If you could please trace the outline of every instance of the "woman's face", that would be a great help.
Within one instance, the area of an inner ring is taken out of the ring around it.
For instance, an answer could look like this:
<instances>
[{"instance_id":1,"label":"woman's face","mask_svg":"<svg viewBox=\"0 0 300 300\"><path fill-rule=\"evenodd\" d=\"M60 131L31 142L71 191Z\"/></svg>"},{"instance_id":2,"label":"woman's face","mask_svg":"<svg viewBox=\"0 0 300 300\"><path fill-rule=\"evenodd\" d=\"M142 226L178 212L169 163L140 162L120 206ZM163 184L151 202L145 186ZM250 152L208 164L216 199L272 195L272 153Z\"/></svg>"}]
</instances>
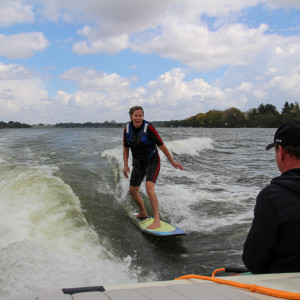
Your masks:
<instances>
[{"instance_id":1,"label":"woman's face","mask_svg":"<svg viewBox=\"0 0 300 300\"><path fill-rule=\"evenodd\" d=\"M130 116L133 123L133 126L136 128L138 128L142 126L142 123L144 118L143 111L141 110L135 110L133 114Z\"/></svg>"}]
</instances>

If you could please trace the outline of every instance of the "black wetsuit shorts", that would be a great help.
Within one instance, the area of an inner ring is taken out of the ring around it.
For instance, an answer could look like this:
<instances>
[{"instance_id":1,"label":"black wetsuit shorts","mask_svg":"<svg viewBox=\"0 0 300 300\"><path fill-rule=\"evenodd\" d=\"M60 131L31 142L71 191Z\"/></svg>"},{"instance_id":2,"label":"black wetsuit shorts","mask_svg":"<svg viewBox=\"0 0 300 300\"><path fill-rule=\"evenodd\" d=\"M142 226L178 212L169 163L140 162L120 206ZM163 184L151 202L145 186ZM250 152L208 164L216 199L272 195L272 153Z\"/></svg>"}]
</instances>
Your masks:
<instances>
[{"instance_id":1,"label":"black wetsuit shorts","mask_svg":"<svg viewBox=\"0 0 300 300\"><path fill-rule=\"evenodd\" d=\"M130 186L140 186L142 182L146 175L146 181L151 181L155 183L159 173L160 169L160 158L158 152L150 161L149 163L145 165L134 162L130 180Z\"/></svg>"}]
</instances>

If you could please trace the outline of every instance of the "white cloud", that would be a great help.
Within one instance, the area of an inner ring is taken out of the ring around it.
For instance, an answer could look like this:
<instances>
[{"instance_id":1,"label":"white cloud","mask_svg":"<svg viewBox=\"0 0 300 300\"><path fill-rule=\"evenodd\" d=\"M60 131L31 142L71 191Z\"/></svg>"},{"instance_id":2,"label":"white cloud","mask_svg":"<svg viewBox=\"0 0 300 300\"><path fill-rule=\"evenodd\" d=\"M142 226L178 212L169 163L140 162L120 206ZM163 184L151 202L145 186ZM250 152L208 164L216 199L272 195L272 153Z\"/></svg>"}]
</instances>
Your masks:
<instances>
[{"instance_id":1,"label":"white cloud","mask_svg":"<svg viewBox=\"0 0 300 300\"><path fill-rule=\"evenodd\" d=\"M22 0L0 0L0 28L10 26L16 23L32 23L34 20L33 5L29 4Z\"/></svg>"},{"instance_id":2,"label":"white cloud","mask_svg":"<svg viewBox=\"0 0 300 300\"><path fill-rule=\"evenodd\" d=\"M80 40L74 43L73 48L74 52L81 55L103 53L115 54L127 48L132 48L135 52L150 53L155 53L167 58L175 59L197 70L211 70L225 64L243 64L248 62L268 41L265 34L267 26L263 24L257 28L249 28L245 25L237 23L230 23L219 25L216 30L212 31L200 20L203 15L216 18L215 24L227 17L231 18L233 14L239 15L242 10L260 4L264 4L269 7L272 3L277 6L291 7L299 5L297 1L286 1L254 0L250 1L238 0L216 0L207 2L203 0L178 0L174 1L168 0L161 1L157 0L149 1L133 0L111 1L101 0L97 1L91 0L53 0L51 1L41 1L43 16L54 21L63 20L67 22L86 22L90 25L85 25L78 33ZM8 1L4 1L6 9L15 7L15 11L32 12L32 6L25 4L20 0L9 6ZM26 53L27 57L32 54ZM23 47L14 47L19 49Z\"/></svg>"},{"instance_id":3,"label":"white cloud","mask_svg":"<svg viewBox=\"0 0 300 300\"><path fill-rule=\"evenodd\" d=\"M205 14L212 17L224 17L248 7L257 5L259 0L249 2L241 0L216 0L207 2L203 0L178 0L174 1L170 0L166 0L162 1L158 0L147 1L135 0L110 1L78 0L71 1L65 0L44 1L44 16L52 20L57 20L61 19L69 22L74 21L87 22L91 25L86 25L78 32L82 40L75 43L73 47L74 51L79 54L112 53L116 53L130 46L128 42L132 40L132 47L137 51L141 50L144 52L154 51L167 57L183 59L182 63L186 63L181 51L177 52L182 44L175 44L179 37L185 36L184 40L191 44L198 39L198 45L202 45L199 41L209 33L207 28L201 23L200 19L201 15ZM143 39L142 43L146 42L150 48L149 50L139 48L135 39L138 34L146 35L150 40ZM164 44L170 41L175 46L173 51L167 50ZM151 33L161 31L161 35L152 37ZM154 45L157 38L159 41L160 45ZM164 52L159 51L160 46ZM215 47L219 46L216 42Z\"/></svg>"},{"instance_id":4,"label":"white cloud","mask_svg":"<svg viewBox=\"0 0 300 300\"><path fill-rule=\"evenodd\" d=\"M94 0L55 0L47 1L45 0L43 4L43 16L52 20L65 20L67 15L67 21L78 21L92 23L98 25L101 29L102 34L110 35L108 34L117 35L126 32L146 29L154 24L158 24L161 17L173 1L174 0L166 0L162 1L158 0L147 1L135 0L111 0L113 1L101 0L96 1Z\"/></svg>"},{"instance_id":5,"label":"white cloud","mask_svg":"<svg viewBox=\"0 0 300 300\"><path fill-rule=\"evenodd\" d=\"M267 7L272 9L276 9L280 7L289 8L300 8L300 2L297 0L266 0L262 2L265 2Z\"/></svg>"},{"instance_id":6,"label":"white cloud","mask_svg":"<svg viewBox=\"0 0 300 300\"><path fill-rule=\"evenodd\" d=\"M225 25L218 30L213 32L209 31L208 27L204 25L187 24L189 23L182 24L172 17L164 21L162 33L149 38L145 37L139 40L133 41L132 47L135 51L145 53L157 53L164 57L178 60L192 68L200 71L207 70L213 70L223 65L232 64L239 65L249 63L255 55L259 52L261 48L266 46L268 39L264 36L267 26L263 24L258 29L250 29L241 24Z\"/></svg>"},{"instance_id":7,"label":"white cloud","mask_svg":"<svg viewBox=\"0 0 300 300\"><path fill-rule=\"evenodd\" d=\"M234 106L235 107L242 107L245 103L247 99L243 94L245 90L249 90L249 83L244 83L232 89L221 89L211 85L203 79L195 79L188 81L185 80L185 74L182 70L177 68L163 74L156 80L149 83L145 88L141 102L148 111L152 119L159 120L163 120L175 118L182 119L210 109L223 109ZM174 115L174 111L178 111Z\"/></svg>"},{"instance_id":8,"label":"white cloud","mask_svg":"<svg viewBox=\"0 0 300 300\"><path fill-rule=\"evenodd\" d=\"M134 52L147 53L155 53L163 57L177 60L193 69L201 71L214 69L224 65L240 65L250 63L259 51L268 44L269 38L265 31L269 28L266 24L262 24L256 28L249 28L245 25L238 23L226 23L227 17L230 21L234 20L233 14L238 16L243 9L256 6L261 3L270 8L272 1L266 0L245 1L241 0L216 0L207 2L203 0L151 1L130 0L112 1L75 0L71 2L67 0L52 0L44 3L44 12L47 17L55 20L64 19L68 14L68 20L86 21L90 23L77 32L81 39L73 44L73 51L80 55L103 53L115 54L130 47ZM200 19L204 15L215 18L215 23L219 25L213 31ZM278 0L273 8L281 6L287 7L299 5L294 1L282 1Z\"/></svg>"},{"instance_id":9,"label":"white cloud","mask_svg":"<svg viewBox=\"0 0 300 300\"><path fill-rule=\"evenodd\" d=\"M242 81L247 81L252 83L252 89L245 93L248 100L247 107L256 107L261 103L272 103L280 110L284 101L294 102L299 100L300 84L299 86L300 74L300 37L286 37L273 35L269 40L267 47L261 49L254 63L242 66L232 66L223 78L218 83L219 88L233 87Z\"/></svg>"},{"instance_id":10,"label":"white cloud","mask_svg":"<svg viewBox=\"0 0 300 300\"><path fill-rule=\"evenodd\" d=\"M20 59L32 57L35 51L43 51L48 47L49 43L47 39L42 32L33 32L31 33L21 33L13 35L8 35L0 34L0 56L5 56L12 59Z\"/></svg>"},{"instance_id":11,"label":"white cloud","mask_svg":"<svg viewBox=\"0 0 300 300\"><path fill-rule=\"evenodd\" d=\"M78 89L74 94L70 94L60 91L56 98L61 100L65 107L72 107L73 111L77 106L81 113L80 118L88 118L91 120L107 119L107 115L112 115L114 120L122 121L127 114L128 107L138 104L143 105L147 111L147 116L154 120L164 120L176 117L181 119L202 111L207 107L212 108L224 109L232 106L241 107L247 100L243 92L248 92L251 87L250 83L243 83L236 87L222 90L209 84L202 79L185 80L185 74L182 70L177 68L163 74L158 78L150 82L144 87L140 87L133 89L130 85L130 81L126 78L122 78L116 74L102 74L98 73L94 70L88 70L80 68L76 68L68 71L62 77L68 80L75 80L78 84ZM174 111L179 111L175 116Z\"/></svg>"},{"instance_id":12,"label":"white cloud","mask_svg":"<svg viewBox=\"0 0 300 300\"><path fill-rule=\"evenodd\" d=\"M282 95L282 99L283 98L293 99L295 101L299 101L300 87L300 42L300 38L295 38L294 37L290 38L282 39L280 46L277 46L270 55L268 62L268 66L272 66L272 72L266 71L264 74L265 84L264 86L266 91L268 91L269 98L274 99L278 101L278 95Z\"/></svg>"},{"instance_id":13,"label":"white cloud","mask_svg":"<svg viewBox=\"0 0 300 300\"><path fill-rule=\"evenodd\" d=\"M182 69L176 68L168 71L146 85L134 89L130 85L130 80L115 74L98 73L97 71L78 68L70 70L63 75L64 79L75 80L78 84L78 91L68 97L67 105L81 108L81 117L85 117L89 120L107 120L107 115L114 116L112 119L123 121L127 114L128 107L138 104L143 105L150 120L182 119L201 112L205 112L211 109L225 109L231 107L236 107L243 111L257 106L262 102L278 105L282 103L281 97L299 95L299 87L300 73L297 64L285 71L286 75L279 77L285 67L285 61L291 59L288 55L292 52L294 56L300 57L298 48L286 45L279 54L275 50L272 56L268 50L265 55L271 56L272 65L276 66L271 70L263 72L268 69L267 65L270 61L266 61L254 73L250 66L237 66L228 71L228 76L234 79L226 84L227 77L213 86L203 79L186 80L186 74ZM283 55L282 51L286 54L284 61L278 60L278 55ZM241 74L248 72L248 81L243 79ZM296 97L289 100L297 101Z\"/></svg>"},{"instance_id":14,"label":"white cloud","mask_svg":"<svg viewBox=\"0 0 300 300\"><path fill-rule=\"evenodd\" d=\"M73 47L73 51L78 54L84 55L85 54L95 54L103 52L113 54L117 53L127 48L128 48L128 43L129 37L126 33L115 36L103 37L99 34L98 30L89 26L86 26L78 33L86 39L86 40L74 43Z\"/></svg>"},{"instance_id":15,"label":"white cloud","mask_svg":"<svg viewBox=\"0 0 300 300\"><path fill-rule=\"evenodd\" d=\"M132 87L133 78L119 76L118 71L109 73L89 68L72 68L62 74L61 79L74 81L77 85L77 90L68 92L60 88L55 97L49 98L41 78L17 64L0 64L0 89L1 117L20 114L18 120L30 122L39 118L41 122L83 121L101 121L113 119L124 122L128 117L128 107L137 104L143 104L150 120L181 119L200 112L205 112L211 109L224 109L233 106L244 110L255 107L262 102L280 105L282 99L297 101L299 96L300 64L300 36L283 36L268 33L268 25L262 24L255 27L251 27L238 21L247 8L262 4L268 9L300 7L299 1L269 0L214 0L209 2L202 0L159 0L151 1L131 0L113 1L99 0L61 0L39 1L44 17L56 22L76 23L78 40L73 45L73 51L81 55L103 53L115 54L127 48L140 53L151 53L171 59L187 68L173 68L147 83L136 88ZM50 43L42 32L30 32L12 35L0 34L0 55L13 59L29 58L37 51L44 51ZM32 22L38 10L32 7L36 0L20 1L8 1L0 0L3 10L11 17L0 19L0 26L8 26L20 22ZM213 82L201 78L187 79L186 72L193 70L200 71L213 70L227 66L227 73Z\"/></svg>"},{"instance_id":16,"label":"white cloud","mask_svg":"<svg viewBox=\"0 0 300 300\"><path fill-rule=\"evenodd\" d=\"M115 73L110 74L97 72L96 70L83 68L73 68L61 75L64 80L74 80L79 87L73 94L60 90L54 98L49 98L39 77L18 65L0 65L0 98L2 110L0 114L0 118L5 119L7 115L14 116L20 116L15 120L32 123L82 122L90 121L94 122L108 120L126 121L128 117L128 107L139 104L144 106L148 120L158 120L181 119L212 109L225 109L231 107L237 107L243 111L249 100L258 96L270 96L287 95L287 92L299 95L299 72L296 66L287 72L290 76L279 77L280 69L284 66L278 63L275 69L261 74L260 80L239 81L222 87L222 83L213 86L203 79L197 79L187 80L185 72L177 67L161 75L155 80L150 81L147 85L133 88L130 79L122 77ZM292 46L283 49L287 59L290 52L300 57L299 53ZM233 68L231 76L238 76L239 71L246 71L247 66ZM274 61L279 54L274 52Z\"/></svg>"},{"instance_id":17,"label":"white cloud","mask_svg":"<svg viewBox=\"0 0 300 300\"><path fill-rule=\"evenodd\" d=\"M28 117L28 114L33 117L32 111L36 110L39 111L44 109L44 103L40 100L47 97L48 93L42 86L42 82L36 74L32 74L21 66L14 64L9 64L7 65L0 63L0 101L1 107L0 116L2 120L5 120L9 114L11 117L16 116L16 120L21 121ZM24 114L26 117L22 118Z\"/></svg>"},{"instance_id":18,"label":"white cloud","mask_svg":"<svg viewBox=\"0 0 300 300\"><path fill-rule=\"evenodd\" d=\"M107 120L109 115L113 116L110 119L122 120L124 113L128 108L128 99L132 99L137 94L139 89L135 90L130 87L131 80L127 78L123 78L116 73L108 74L104 72L100 73L93 69L79 68L72 68L63 74L62 79L76 81L78 88L75 93L71 94L61 91L56 95L55 100L60 102L65 115L67 111L72 111L73 115L79 122ZM66 118L60 114L61 119Z\"/></svg>"},{"instance_id":19,"label":"white cloud","mask_svg":"<svg viewBox=\"0 0 300 300\"><path fill-rule=\"evenodd\" d=\"M100 73L95 70L91 69L81 68L72 68L63 74L62 77L63 79L77 81L78 85L80 91L111 92L127 89L130 85L130 81L126 78L121 78L118 74L114 73L112 74Z\"/></svg>"},{"instance_id":20,"label":"white cloud","mask_svg":"<svg viewBox=\"0 0 300 300\"><path fill-rule=\"evenodd\" d=\"M122 116L127 115L128 105L127 99L136 98L140 94L141 88L135 90L130 87L130 80L127 78L123 78L116 74L99 73L95 70L82 68L73 68L63 74L62 79L75 81L78 85L77 91L72 94L62 90L58 91L55 97L50 98L45 88L46 83L42 81L38 74L33 73L21 66L16 64L6 64L0 63L0 120L8 121L13 120L30 123L46 123L71 122L102 121L108 119L115 119L122 120Z\"/></svg>"}]
</instances>

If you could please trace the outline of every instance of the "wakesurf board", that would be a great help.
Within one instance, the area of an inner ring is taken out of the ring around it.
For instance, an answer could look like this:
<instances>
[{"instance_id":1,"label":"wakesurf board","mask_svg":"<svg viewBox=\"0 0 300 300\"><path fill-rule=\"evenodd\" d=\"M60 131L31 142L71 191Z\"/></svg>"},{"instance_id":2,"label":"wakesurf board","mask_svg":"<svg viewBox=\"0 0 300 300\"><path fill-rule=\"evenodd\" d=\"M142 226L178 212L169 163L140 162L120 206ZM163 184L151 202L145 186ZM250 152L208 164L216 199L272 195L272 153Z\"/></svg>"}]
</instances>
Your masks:
<instances>
[{"instance_id":1,"label":"wakesurf board","mask_svg":"<svg viewBox=\"0 0 300 300\"><path fill-rule=\"evenodd\" d=\"M154 218L150 216L146 217L142 217L134 218L137 220L137 224L141 231L147 234L164 237L168 236L185 235L186 235L186 232L179 228L173 225L161 220L161 226L157 228L153 229L147 229L148 226L153 223Z\"/></svg>"}]
</instances>

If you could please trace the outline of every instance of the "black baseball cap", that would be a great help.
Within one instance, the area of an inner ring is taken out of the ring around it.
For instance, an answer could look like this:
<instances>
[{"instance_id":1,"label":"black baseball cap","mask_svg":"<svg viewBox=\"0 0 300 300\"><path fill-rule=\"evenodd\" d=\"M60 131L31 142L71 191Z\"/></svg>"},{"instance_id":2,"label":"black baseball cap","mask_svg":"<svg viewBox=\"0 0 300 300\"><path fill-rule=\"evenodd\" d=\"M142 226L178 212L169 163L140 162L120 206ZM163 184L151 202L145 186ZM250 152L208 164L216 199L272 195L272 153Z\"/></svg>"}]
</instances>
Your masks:
<instances>
[{"instance_id":1,"label":"black baseball cap","mask_svg":"<svg viewBox=\"0 0 300 300\"><path fill-rule=\"evenodd\" d=\"M272 148L277 144L285 146L300 146L300 121L296 120L295 120L288 122L280 126L275 133L274 138L274 142L268 145L267 144L266 150L268 150Z\"/></svg>"}]
</instances>

